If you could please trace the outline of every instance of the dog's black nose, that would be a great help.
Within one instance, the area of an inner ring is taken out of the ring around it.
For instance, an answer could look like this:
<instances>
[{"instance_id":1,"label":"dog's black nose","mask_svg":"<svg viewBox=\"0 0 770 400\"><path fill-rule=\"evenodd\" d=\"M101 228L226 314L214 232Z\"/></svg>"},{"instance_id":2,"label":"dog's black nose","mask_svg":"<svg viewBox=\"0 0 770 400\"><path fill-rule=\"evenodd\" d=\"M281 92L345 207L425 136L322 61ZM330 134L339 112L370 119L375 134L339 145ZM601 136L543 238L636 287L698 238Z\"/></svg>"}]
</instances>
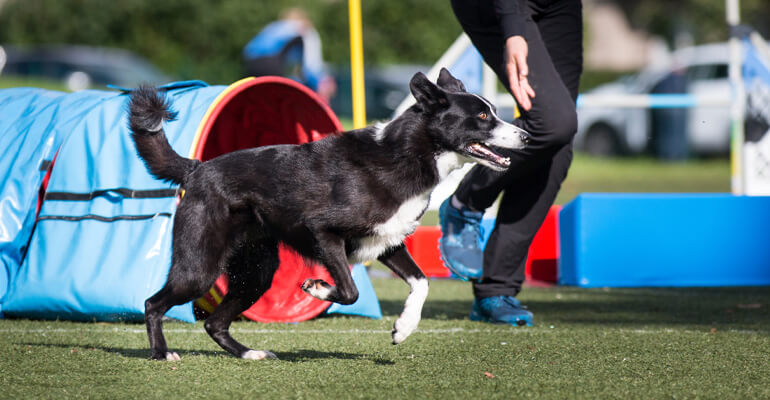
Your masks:
<instances>
[{"instance_id":1,"label":"dog's black nose","mask_svg":"<svg viewBox=\"0 0 770 400\"><path fill-rule=\"evenodd\" d=\"M528 144L531 138L531 137L528 133L524 132L520 132L520 138L523 144Z\"/></svg>"}]
</instances>

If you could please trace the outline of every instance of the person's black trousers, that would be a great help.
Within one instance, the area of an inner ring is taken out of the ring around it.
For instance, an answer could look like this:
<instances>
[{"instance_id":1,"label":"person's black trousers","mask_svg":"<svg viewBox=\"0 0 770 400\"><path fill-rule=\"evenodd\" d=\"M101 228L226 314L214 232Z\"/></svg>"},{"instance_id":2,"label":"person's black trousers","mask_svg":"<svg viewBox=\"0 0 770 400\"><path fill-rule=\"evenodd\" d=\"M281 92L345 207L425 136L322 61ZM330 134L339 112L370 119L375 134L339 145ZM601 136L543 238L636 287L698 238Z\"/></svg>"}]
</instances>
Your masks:
<instances>
[{"instance_id":1,"label":"person's black trousers","mask_svg":"<svg viewBox=\"0 0 770 400\"><path fill-rule=\"evenodd\" d=\"M502 192L502 197L495 225L484 252L483 278L474 284L474 296L481 297L518 294L525 277L525 265L529 246L551 207L566 176L572 159L572 140L577 128L576 101L579 82L582 71L582 6L580 0L529 0L530 15L525 22L524 36L528 44L529 81L535 92L531 109L513 123L531 133L532 139L525 150L510 153L511 165L507 172L501 173L476 165L464 178L455 193L458 199L469 207L480 211L490 207ZM504 42L491 0L452 0L452 7L461 25L485 60L510 92L503 56Z\"/></svg>"}]
</instances>

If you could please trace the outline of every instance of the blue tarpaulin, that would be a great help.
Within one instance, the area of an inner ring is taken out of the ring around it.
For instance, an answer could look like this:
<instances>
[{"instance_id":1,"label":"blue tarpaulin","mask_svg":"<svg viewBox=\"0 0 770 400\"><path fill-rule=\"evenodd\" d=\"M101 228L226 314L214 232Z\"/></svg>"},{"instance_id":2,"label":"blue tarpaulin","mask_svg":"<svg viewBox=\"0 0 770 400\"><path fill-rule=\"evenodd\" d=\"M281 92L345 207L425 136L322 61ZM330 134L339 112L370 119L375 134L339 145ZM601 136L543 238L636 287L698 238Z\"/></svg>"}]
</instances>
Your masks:
<instances>
[{"instance_id":1,"label":"blue tarpaulin","mask_svg":"<svg viewBox=\"0 0 770 400\"><path fill-rule=\"evenodd\" d=\"M127 189L132 192L174 188L151 177L136 154L127 129L125 109L128 97L116 91L87 91L70 94L32 89L20 88L0 91L0 126L8 157L3 156L2 222L4 234L2 257L7 278L1 305L3 314L10 316L88 320L142 319L144 300L163 285L170 263L171 217L175 210L176 200L172 193L158 198L132 199L110 190ZM188 154L198 124L209 105L224 88L194 85L168 91L176 109L188 117L168 124L167 134L173 147L182 154ZM77 199L58 200L54 195L42 202L37 224L31 236L40 187L47 163L57 154L47 187L47 194L68 194ZM192 308L189 304L169 310L168 316L193 322Z\"/></svg>"},{"instance_id":2,"label":"blue tarpaulin","mask_svg":"<svg viewBox=\"0 0 770 400\"><path fill-rule=\"evenodd\" d=\"M97 93L82 92L66 96L62 93L30 88L19 88L0 91L0 168L0 308L3 303L9 288L22 262L34 224L39 189L47 169L61 143L89 111L104 98Z\"/></svg>"}]
</instances>

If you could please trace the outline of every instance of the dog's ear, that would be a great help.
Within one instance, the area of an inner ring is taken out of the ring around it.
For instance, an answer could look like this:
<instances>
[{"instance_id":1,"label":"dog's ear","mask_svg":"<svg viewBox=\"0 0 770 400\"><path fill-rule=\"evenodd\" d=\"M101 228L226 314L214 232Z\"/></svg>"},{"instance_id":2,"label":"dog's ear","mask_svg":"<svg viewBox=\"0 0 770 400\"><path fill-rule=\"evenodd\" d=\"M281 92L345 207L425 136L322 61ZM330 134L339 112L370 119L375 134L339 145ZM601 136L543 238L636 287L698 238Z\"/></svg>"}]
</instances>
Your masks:
<instances>
[{"instance_id":1,"label":"dog's ear","mask_svg":"<svg viewBox=\"0 0 770 400\"><path fill-rule=\"evenodd\" d=\"M436 110L448 105L447 93L442 89L432 82L421 72L417 72L410 81L410 90L417 102L427 110Z\"/></svg>"},{"instance_id":2,"label":"dog's ear","mask_svg":"<svg viewBox=\"0 0 770 400\"><path fill-rule=\"evenodd\" d=\"M453 76L451 74L446 68L442 67L437 81L438 86L448 91L455 92L466 92L464 84Z\"/></svg>"}]
</instances>

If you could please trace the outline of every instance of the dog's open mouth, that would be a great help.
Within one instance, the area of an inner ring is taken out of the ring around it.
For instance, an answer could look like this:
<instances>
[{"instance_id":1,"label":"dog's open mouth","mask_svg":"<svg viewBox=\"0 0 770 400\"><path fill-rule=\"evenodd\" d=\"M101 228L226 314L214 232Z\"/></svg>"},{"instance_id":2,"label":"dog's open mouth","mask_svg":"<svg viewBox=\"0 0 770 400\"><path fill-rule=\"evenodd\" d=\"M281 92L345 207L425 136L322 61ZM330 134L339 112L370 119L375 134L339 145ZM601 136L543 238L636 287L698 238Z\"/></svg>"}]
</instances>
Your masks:
<instances>
[{"instance_id":1,"label":"dog's open mouth","mask_svg":"<svg viewBox=\"0 0 770 400\"><path fill-rule=\"evenodd\" d=\"M490 147L480 142L475 142L465 146L465 151L474 158L485 161L493 166L504 170L510 166L510 158L501 155L497 153Z\"/></svg>"}]
</instances>

